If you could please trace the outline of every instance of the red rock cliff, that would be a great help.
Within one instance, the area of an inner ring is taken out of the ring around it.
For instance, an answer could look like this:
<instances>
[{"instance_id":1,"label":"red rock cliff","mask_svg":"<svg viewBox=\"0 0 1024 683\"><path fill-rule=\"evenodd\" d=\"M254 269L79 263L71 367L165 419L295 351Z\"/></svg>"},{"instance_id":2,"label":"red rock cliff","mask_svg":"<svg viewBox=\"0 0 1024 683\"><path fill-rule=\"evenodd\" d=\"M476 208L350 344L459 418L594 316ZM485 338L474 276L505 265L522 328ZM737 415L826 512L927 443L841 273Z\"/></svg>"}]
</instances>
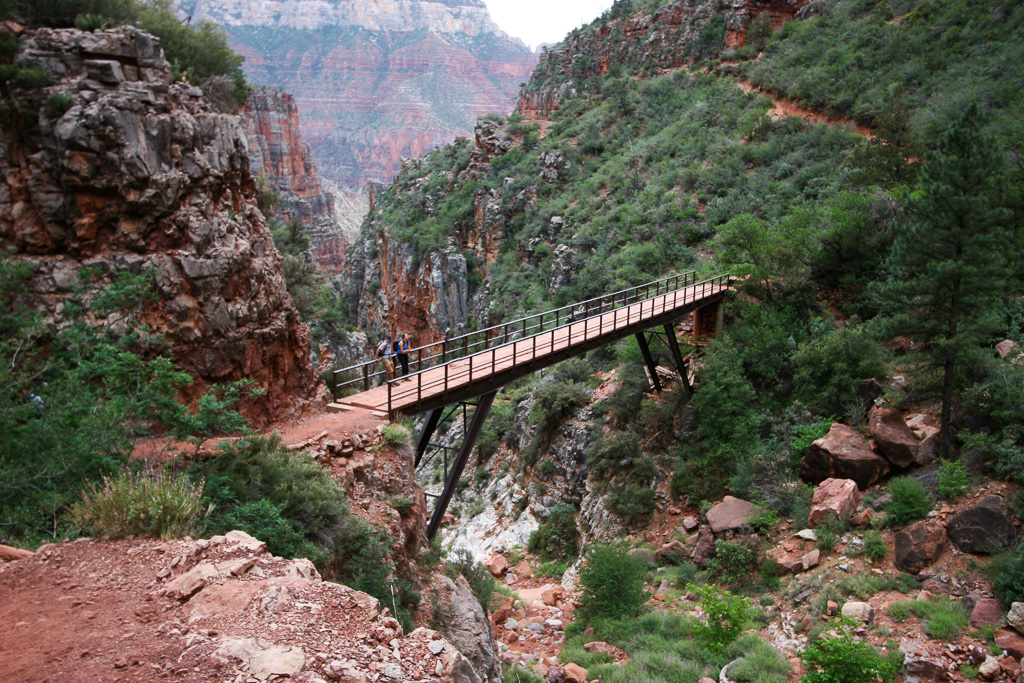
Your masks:
<instances>
[{"instance_id":1,"label":"red rock cliff","mask_svg":"<svg viewBox=\"0 0 1024 683\"><path fill-rule=\"evenodd\" d=\"M298 109L291 94L270 88L256 87L250 97L243 118L250 149L251 169L253 174L263 178L278 196L279 202L277 209L283 218L301 220L312 240L314 261L327 273L340 273L344 265L344 256L348 244L335 217L335 197L323 188L308 145L304 142L300 134Z\"/></svg>"},{"instance_id":2,"label":"red rock cliff","mask_svg":"<svg viewBox=\"0 0 1024 683\"><path fill-rule=\"evenodd\" d=\"M290 416L323 399L326 393L310 357L310 339L286 293L281 262L263 216L256 207L245 136L237 116L220 113L207 104L199 88L171 83L171 72L156 38L128 27L92 33L43 29L21 36L19 63L42 66L52 77L49 86L15 94L25 105L39 110L38 124L21 132L5 127L0 150L0 247L14 249L16 258L35 264L32 293L54 323L62 323L62 302L76 284L78 271L85 266L98 270L100 287L120 272L151 273L159 299L144 320L170 344L176 364L196 377L195 393L211 383L250 377L267 390L265 396L243 410L259 424ZM69 94L71 107L59 114L44 104L56 93Z\"/></svg>"},{"instance_id":3,"label":"red rock cliff","mask_svg":"<svg viewBox=\"0 0 1024 683\"><path fill-rule=\"evenodd\" d=\"M766 12L774 29L793 17L811 0L733 0L722 10L717 0L680 0L668 4L649 14L637 14L610 19L591 30L574 31L562 42L542 55L531 80L518 96L515 110L527 119L545 118L558 107L561 100L589 77L606 74L612 64L631 68L672 69L722 56L725 50L741 47L752 19Z\"/></svg>"}]
</instances>

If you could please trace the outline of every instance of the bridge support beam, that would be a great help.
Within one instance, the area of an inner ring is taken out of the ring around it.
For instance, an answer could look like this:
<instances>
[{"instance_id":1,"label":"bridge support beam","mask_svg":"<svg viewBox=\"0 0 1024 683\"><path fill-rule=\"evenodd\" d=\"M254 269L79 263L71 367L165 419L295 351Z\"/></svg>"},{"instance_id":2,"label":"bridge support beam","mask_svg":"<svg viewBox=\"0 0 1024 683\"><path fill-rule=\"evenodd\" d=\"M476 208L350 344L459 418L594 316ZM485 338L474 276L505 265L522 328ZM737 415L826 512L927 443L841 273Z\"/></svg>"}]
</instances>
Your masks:
<instances>
[{"instance_id":1,"label":"bridge support beam","mask_svg":"<svg viewBox=\"0 0 1024 683\"><path fill-rule=\"evenodd\" d=\"M430 411L420 433L416 446L414 467L418 467L443 414L445 408L437 408Z\"/></svg>"},{"instance_id":2,"label":"bridge support beam","mask_svg":"<svg viewBox=\"0 0 1024 683\"><path fill-rule=\"evenodd\" d=\"M496 394L496 390L479 397L476 409L468 427L465 432L463 440L457 456L449 473L442 493L436 504L427 529L427 537L429 541L433 540L439 529L441 521L454 494L456 487L471 453Z\"/></svg>"},{"instance_id":3,"label":"bridge support beam","mask_svg":"<svg viewBox=\"0 0 1024 683\"><path fill-rule=\"evenodd\" d=\"M679 346L674 325L670 323L664 325L664 330L666 335L666 339L671 352L686 396L692 395L692 388L689 382L687 368Z\"/></svg>"},{"instance_id":4,"label":"bridge support beam","mask_svg":"<svg viewBox=\"0 0 1024 683\"><path fill-rule=\"evenodd\" d=\"M658 377L654 360L650 350L645 332L637 332L635 335L653 384L655 391L660 393L662 388Z\"/></svg>"}]
</instances>

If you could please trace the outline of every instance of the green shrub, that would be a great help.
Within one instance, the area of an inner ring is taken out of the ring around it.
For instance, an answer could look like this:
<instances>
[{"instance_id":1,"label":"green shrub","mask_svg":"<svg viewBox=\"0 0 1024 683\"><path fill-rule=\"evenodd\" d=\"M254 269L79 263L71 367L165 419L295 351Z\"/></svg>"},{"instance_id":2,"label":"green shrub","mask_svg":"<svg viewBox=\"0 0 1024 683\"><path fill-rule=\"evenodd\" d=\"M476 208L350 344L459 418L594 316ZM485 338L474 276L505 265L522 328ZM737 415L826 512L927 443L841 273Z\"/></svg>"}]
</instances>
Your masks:
<instances>
[{"instance_id":1,"label":"green shrub","mask_svg":"<svg viewBox=\"0 0 1024 683\"><path fill-rule=\"evenodd\" d=\"M968 625L969 615L963 603L945 598L936 598L931 600L915 601L913 609L922 621L922 630L929 636L942 640L953 640L959 637Z\"/></svg>"},{"instance_id":2,"label":"green shrub","mask_svg":"<svg viewBox=\"0 0 1024 683\"><path fill-rule=\"evenodd\" d=\"M884 560L888 552L888 547L881 533L877 530L870 530L864 534L864 552L871 560L876 562Z\"/></svg>"},{"instance_id":3,"label":"green shrub","mask_svg":"<svg viewBox=\"0 0 1024 683\"><path fill-rule=\"evenodd\" d=\"M715 544L715 556L708 559L707 566L708 575L724 583L744 583L752 577L752 568L757 558L757 550L749 544L739 541L717 540Z\"/></svg>"},{"instance_id":4,"label":"green shrub","mask_svg":"<svg viewBox=\"0 0 1024 683\"><path fill-rule=\"evenodd\" d=\"M894 682L899 671L897 666L868 644L858 640L845 629L842 634L832 637L821 637L809 643L803 655L803 661L808 671L800 680L805 683L876 683L880 681L887 683Z\"/></svg>"},{"instance_id":5,"label":"green shrub","mask_svg":"<svg viewBox=\"0 0 1024 683\"><path fill-rule=\"evenodd\" d=\"M964 678L968 680L972 680L977 679L979 675L979 668L966 663L961 666L960 671L960 675Z\"/></svg>"},{"instance_id":6,"label":"green shrub","mask_svg":"<svg viewBox=\"0 0 1024 683\"><path fill-rule=\"evenodd\" d=\"M523 667L517 665L509 666L503 668L502 679L502 683L544 683L544 679L538 674L531 669Z\"/></svg>"},{"instance_id":7,"label":"green shrub","mask_svg":"<svg viewBox=\"0 0 1024 683\"><path fill-rule=\"evenodd\" d=\"M574 410L586 404L590 396L590 392L584 384L574 381L553 381L538 385L532 394L535 402L530 415L531 419L537 426L539 435L543 435L542 440L548 438L560 423L564 419Z\"/></svg>"},{"instance_id":8,"label":"green shrub","mask_svg":"<svg viewBox=\"0 0 1024 683\"><path fill-rule=\"evenodd\" d=\"M858 393L859 385L862 380L884 377L885 370L883 350L861 326L855 324L836 329L807 343L795 354L794 359L797 369L794 377L797 397L817 414L850 414L853 406L862 405L864 401Z\"/></svg>"},{"instance_id":9,"label":"green shrub","mask_svg":"<svg viewBox=\"0 0 1024 683\"><path fill-rule=\"evenodd\" d=\"M461 575L466 579L475 596L485 610L490 609L493 600L498 589L497 581L483 565L473 560L472 555L466 550L460 549L450 553L447 559L445 567L446 574L453 579Z\"/></svg>"},{"instance_id":10,"label":"green shrub","mask_svg":"<svg viewBox=\"0 0 1024 683\"><path fill-rule=\"evenodd\" d=\"M284 557L305 557L315 564L323 566L330 556L329 552L308 540L283 517L280 510L267 500L257 500L244 503L226 513L221 521L222 529L241 530L265 542L272 553Z\"/></svg>"},{"instance_id":11,"label":"green shrub","mask_svg":"<svg viewBox=\"0 0 1024 683\"><path fill-rule=\"evenodd\" d=\"M172 538L192 533L201 526L204 514L201 486L196 486L185 476L158 474L151 475L124 471L109 477L104 477L102 487L91 485L86 488L81 501L72 507L72 521L90 535L117 538L133 535Z\"/></svg>"},{"instance_id":12,"label":"green shrub","mask_svg":"<svg viewBox=\"0 0 1024 683\"><path fill-rule=\"evenodd\" d=\"M925 517L932 508L927 492L923 485L912 476L901 476L890 481L888 487L889 500L885 507L886 515L886 524L890 526L901 526L911 521Z\"/></svg>"},{"instance_id":13,"label":"green shrub","mask_svg":"<svg viewBox=\"0 0 1024 683\"><path fill-rule=\"evenodd\" d=\"M628 525L636 524L650 516L655 511L656 501L654 492L649 486L633 483L628 483L624 485L619 485L612 489L605 499L606 508L621 518L624 523Z\"/></svg>"},{"instance_id":14,"label":"green shrub","mask_svg":"<svg viewBox=\"0 0 1024 683\"><path fill-rule=\"evenodd\" d=\"M895 621L902 623L913 611L913 601L900 601L890 604L886 609L886 614Z\"/></svg>"},{"instance_id":15,"label":"green shrub","mask_svg":"<svg viewBox=\"0 0 1024 683\"><path fill-rule=\"evenodd\" d=\"M106 18L100 15L92 14L80 14L75 20L75 25L78 29L91 32L108 28L110 27L110 21Z\"/></svg>"},{"instance_id":16,"label":"green shrub","mask_svg":"<svg viewBox=\"0 0 1024 683\"><path fill-rule=\"evenodd\" d=\"M549 562L545 562L540 565L534 570L536 575L544 577L558 579L560 580L567 570L569 566L563 562L553 561Z\"/></svg>"},{"instance_id":17,"label":"green shrub","mask_svg":"<svg viewBox=\"0 0 1024 683\"><path fill-rule=\"evenodd\" d=\"M597 619L632 617L639 614L648 598L645 585L648 573L642 562L630 554L626 548L620 545L595 545L590 549L580 574L582 593L577 615L585 622Z\"/></svg>"},{"instance_id":18,"label":"green shrub","mask_svg":"<svg viewBox=\"0 0 1024 683\"><path fill-rule=\"evenodd\" d=\"M968 488L968 475L963 462L959 460L945 460L940 463L938 471L938 493L941 498L951 501L966 493Z\"/></svg>"},{"instance_id":19,"label":"green shrub","mask_svg":"<svg viewBox=\"0 0 1024 683\"><path fill-rule=\"evenodd\" d=\"M992 581L993 591L1006 607L1015 602L1024 602L1024 544L1020 544L1016 550L996 558L987 568L987 572Z\"/></svg>"},{"instance_id":20,"label":"green shrub","mask_svg":"<svg viewBox=\"0 0 1024 683\"><path fill-rule=\"evenodd\" d=\"M537 554L546 560L558 559L567 560L574 559L579 549L579 541L575 516L575 509L570 505L554 506L550 511L547 519L531 534L528 544L529 552Z\"/></svg>"},{"instance_id":21,"label":"green shrub","mask_svg":"<svg viewBox=\"0 0 1024 683\"><path fill-rule=\"evenodd\" d=\"M749 603L745 597L735 595L712 584L706 584L699 586L688 584L687 589L696 593L700 598L700 606L705 615L705 622L694 627L695 636L710 648L720 651L737 639L746 628Z\"/></svg>"},{"instance_id":22,"label":"green shrub","mask_svg":"<svg viewBox=\"0 0 1024 683\"><path fill-rule=\"evenodd\" d=\"M47 114L52 118L59 118L73 106L73 100L71 96L66 93L56 93L48 99L46 107Z\"/></svg>"},{"instance_id":23,"label":"green shrub","mask_svg":"<svg viewBox=\"0 0 1024 683\"><path fill-rule=\"evenodd\" d=\"M414 502L411 498L405 497L389 497L387 500L388 505L394 509L403 517L408 514L411 509L413 508Z\"/></svg>"},{"instance_id":24,"label":"green shrub","mask_svg":"<svg viewBox=\"0 0 1024 683\"><path fill-rule=\"evenodd\" d=\"M405 445L409 443L410 435L408 430L403 426L396 424L387 424L384 428L382 433L386 442L393 447L397 447Z\"/></svg>"},{"instance_id":25,"label":"green shrub","mask_svg":"<svg viewBox=\"0 0 1024 683\"><path fill-rule=\"evenodd\" d=\"M823 524L815 529L816 539L816 547L825 552L833 551L842 534L846 531L847 527L846 523L834 515L829 515Z\"/></svg>"}]
</instances>

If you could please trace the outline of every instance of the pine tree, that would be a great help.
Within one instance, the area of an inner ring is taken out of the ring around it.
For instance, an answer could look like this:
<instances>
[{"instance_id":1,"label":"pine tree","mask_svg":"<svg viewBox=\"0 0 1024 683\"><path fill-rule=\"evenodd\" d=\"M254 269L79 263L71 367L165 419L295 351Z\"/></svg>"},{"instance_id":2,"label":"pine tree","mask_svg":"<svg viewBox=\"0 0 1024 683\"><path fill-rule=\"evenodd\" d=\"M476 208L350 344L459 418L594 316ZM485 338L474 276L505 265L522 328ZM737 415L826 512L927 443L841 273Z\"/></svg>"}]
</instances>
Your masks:
<instances>
[{"instance_id":1,"label":"pine tree","mask_svg":"<svg viewBox=\"0 0 1024 683\"><path fill-rule=\"evenodd\" d=\"M921 370L941 375L941 415L940 456L945 458L949 451L951 414L958 372L992 333L992 310L1007 291L1012 272L1008 257L1013 241L1009 227L1011 213L1000 204L999 180L1004 163L993 138L984 131L985 118L974 103L950 125L934 153L927 158L917 188L908 200L908 219L899 224L888 263L891 278L878 289L886 315L879 320L883 335L905 334L924 344Z\"/></svg>"}]
</instances>

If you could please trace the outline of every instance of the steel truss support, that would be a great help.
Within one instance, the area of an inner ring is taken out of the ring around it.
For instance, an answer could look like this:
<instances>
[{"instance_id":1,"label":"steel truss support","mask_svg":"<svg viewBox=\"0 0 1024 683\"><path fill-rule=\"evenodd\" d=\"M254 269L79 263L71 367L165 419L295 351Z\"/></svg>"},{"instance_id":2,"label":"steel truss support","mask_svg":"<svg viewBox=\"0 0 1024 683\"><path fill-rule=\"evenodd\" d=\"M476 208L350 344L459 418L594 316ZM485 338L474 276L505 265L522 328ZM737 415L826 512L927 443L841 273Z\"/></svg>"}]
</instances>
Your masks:
<instances>
[{"instance_id":1,"label":"steel truss support","mask_svg":"<svg viewBox=\"0 0 1024 683\"><path fill-rule=\"evenodd\" d=\"M660 381L658 377L654 360L649 347L647 337L645 332L637 332L635 335L654 387L654 390L660 393L662 389Z\"/></svg>"},{"instance_id":2,"label":"steel truss support","mask_svg":"<svg viewBox=\"0 0 1024 683\"><path fill-rule=\"evenodd\" d=\"M689 382L687 368L679 346L674 325L670 323L664 325L664 331L666 335L666 340L673 357L678 372L680 376L681 384L684 389L686 397L692 395L692 388Z\"/></svg>"},{"instance_id":3,"label":"steel truss support","mask_svg":"<svg viewBox=\"0 0 1024 683\"><path fill-rule=\"evenodd\" d=\"M426 420L421 430L416 446L414 467L418 468L422 458L436 430L445 409L443 407L434 409L429 412Z\"/></svg>"},{"instance_id":4,"label":"steel truss support","mask_svg":"<svg viewBox=\"0 0 1024 683\"><path fill-rule=\"evenodd\" d=\"M442 493L437 502L427 529L427 537L429 541L433 540L440 526L441 521L454 494L456 487L471 453L496 394L496 390L479 397L472 419L465 431L462 443L457 456L447 477ZM423 437L421 433L421 442Z\"/></svg>"}]
</instances>

